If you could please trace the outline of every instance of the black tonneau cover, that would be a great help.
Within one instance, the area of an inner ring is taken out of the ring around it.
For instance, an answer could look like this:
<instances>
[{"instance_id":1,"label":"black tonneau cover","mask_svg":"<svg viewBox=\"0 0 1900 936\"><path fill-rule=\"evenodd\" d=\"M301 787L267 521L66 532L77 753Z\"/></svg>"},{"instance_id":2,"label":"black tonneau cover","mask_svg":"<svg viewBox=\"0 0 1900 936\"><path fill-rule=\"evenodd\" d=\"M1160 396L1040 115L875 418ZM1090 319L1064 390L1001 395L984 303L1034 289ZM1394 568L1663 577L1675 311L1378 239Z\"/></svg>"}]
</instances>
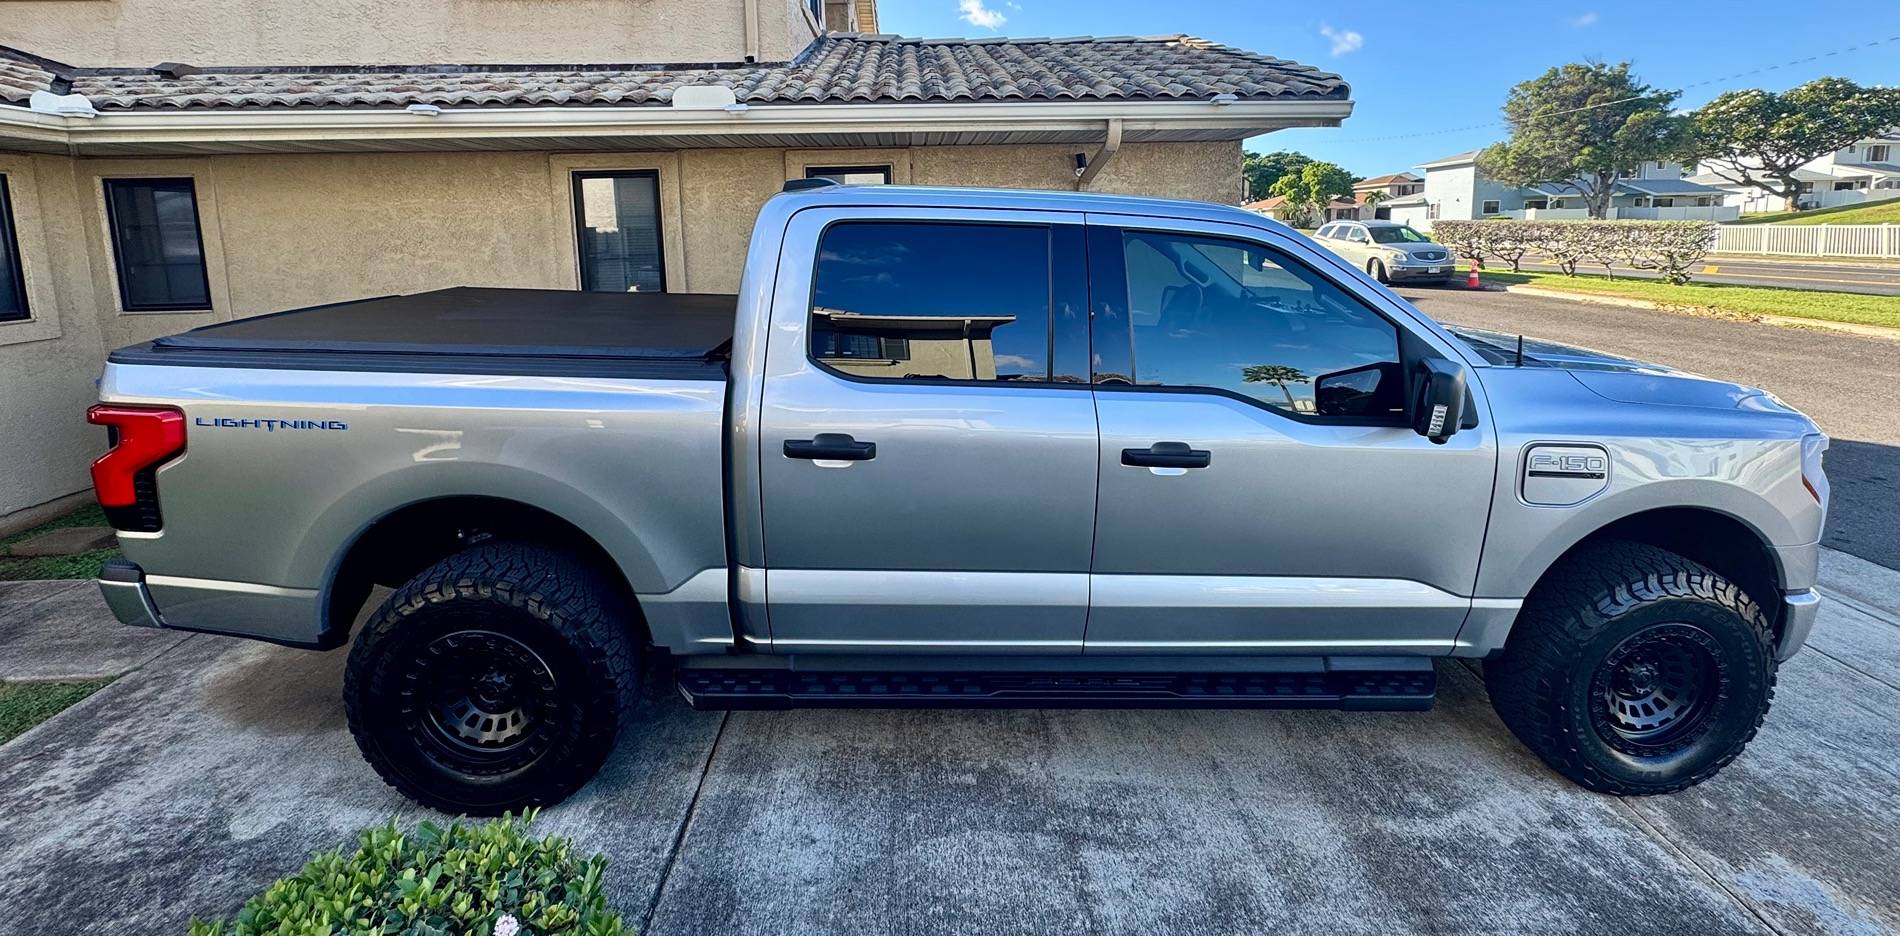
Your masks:
<instances>
[{"instance_id":1,"label":"black tonneau cover","mask_svg":"<svg viewBox=\"0 0 1900 936\"><path fill-rule=\"evenodd\" d=\"M723 294L601 293L566 290L457 287L409 295L388 296L280 312L210 325L113 352L114 363L348 370L719 378L733 333L737 297Z\"/></svg>"}]
</instances>

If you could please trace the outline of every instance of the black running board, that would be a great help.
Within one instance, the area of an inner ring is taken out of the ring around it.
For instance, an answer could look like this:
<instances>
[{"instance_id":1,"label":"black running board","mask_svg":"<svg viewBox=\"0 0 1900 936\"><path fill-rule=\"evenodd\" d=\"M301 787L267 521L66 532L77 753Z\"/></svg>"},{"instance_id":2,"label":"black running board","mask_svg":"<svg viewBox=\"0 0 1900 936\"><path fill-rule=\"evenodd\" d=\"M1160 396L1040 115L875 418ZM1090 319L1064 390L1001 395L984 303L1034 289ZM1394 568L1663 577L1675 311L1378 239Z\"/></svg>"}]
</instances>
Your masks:
<instances>
[{"instance_id":1,"label":"black running board","mask_svg":"<svg viewBox=\"0 0 1900 936\"><path fill-rule=\"evenodd\" d=\"M1217 673L849 672L698 668L682 669L677 674L680 693L694 709L887 708L943 707L956 708L1322 708L1375 711L1426 711L1434 705L1437 674L1430 667L1403 671L1337 671L1269 673Z\"/></svg>"}]
</instances>

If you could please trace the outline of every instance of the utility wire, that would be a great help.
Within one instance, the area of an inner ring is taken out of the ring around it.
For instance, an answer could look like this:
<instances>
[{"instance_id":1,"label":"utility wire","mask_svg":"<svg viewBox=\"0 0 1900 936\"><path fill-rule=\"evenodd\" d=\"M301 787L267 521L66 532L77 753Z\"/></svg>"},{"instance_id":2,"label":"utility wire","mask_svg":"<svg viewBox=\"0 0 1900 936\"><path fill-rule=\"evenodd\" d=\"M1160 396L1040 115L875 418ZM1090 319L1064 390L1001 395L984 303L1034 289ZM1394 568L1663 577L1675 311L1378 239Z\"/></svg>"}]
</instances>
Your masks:
<instances>
[{"instance_id":1,"label":"utility wire","mask_svg":"<svg viewBox=\"0 0 1900 936\"><path fill-rule=\"evenodd\" d=\"M1900 42L1900 34L1840 48L1794 60L1755 68L1732 74L1684 84L1679 91L1732 81L1785 68L1817 62L1823 59L1852 53L1888 43ZM1498 120L1483 123L1430 131L1374 137L1354 138L1336 141L1340 143L1370 143L1438 136L1506 126L1507 121ZM1539 114L1530 119L1542 119L1606 107L1642 99L1646 96L1633 96L1579 107Z\"/></svg>"}]
</instances>

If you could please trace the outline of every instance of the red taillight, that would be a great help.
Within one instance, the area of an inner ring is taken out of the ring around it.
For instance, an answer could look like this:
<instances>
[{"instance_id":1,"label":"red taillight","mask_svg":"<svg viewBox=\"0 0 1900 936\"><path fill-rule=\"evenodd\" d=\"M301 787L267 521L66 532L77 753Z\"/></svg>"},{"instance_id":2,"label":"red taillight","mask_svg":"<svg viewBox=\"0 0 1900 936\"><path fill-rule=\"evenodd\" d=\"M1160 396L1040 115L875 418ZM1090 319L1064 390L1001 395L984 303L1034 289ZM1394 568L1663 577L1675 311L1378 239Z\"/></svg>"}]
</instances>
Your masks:
<instances>
[{"instance_id":1,"label":"red taillight","mask_svg":"<svg viewBox=\"0 0 1900 936\"><path fill-rule=\"evenodd\" d=\"M87 422L112 427L116 433L114 447L92 463L91 471L97 499L104 508L134 507L138 500L135 482L138 473L173 458L185 449L187 424L181 411L168 407L99 404L87 410Z\"/></svg>"}]
</instances>

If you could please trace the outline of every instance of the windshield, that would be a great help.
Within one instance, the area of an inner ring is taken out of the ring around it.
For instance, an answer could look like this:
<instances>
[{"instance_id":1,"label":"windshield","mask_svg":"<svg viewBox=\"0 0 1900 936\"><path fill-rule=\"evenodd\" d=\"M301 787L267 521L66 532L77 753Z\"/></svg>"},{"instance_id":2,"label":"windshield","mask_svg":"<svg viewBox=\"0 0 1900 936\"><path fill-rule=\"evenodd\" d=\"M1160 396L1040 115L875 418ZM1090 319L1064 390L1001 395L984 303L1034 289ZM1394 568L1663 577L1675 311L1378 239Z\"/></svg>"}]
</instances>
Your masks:
<instances>
[{"instance_id":1,"label":"windshield","mask_svg":"<svg viewBox=\"0 0 1900 936\"><path fill-rule=\"evenodd\" d=\"M1409 226L1379 226L1369 228L1373 241L1379 243L1427 243L1430 239Z\"/></svg>"}]
</instances>

